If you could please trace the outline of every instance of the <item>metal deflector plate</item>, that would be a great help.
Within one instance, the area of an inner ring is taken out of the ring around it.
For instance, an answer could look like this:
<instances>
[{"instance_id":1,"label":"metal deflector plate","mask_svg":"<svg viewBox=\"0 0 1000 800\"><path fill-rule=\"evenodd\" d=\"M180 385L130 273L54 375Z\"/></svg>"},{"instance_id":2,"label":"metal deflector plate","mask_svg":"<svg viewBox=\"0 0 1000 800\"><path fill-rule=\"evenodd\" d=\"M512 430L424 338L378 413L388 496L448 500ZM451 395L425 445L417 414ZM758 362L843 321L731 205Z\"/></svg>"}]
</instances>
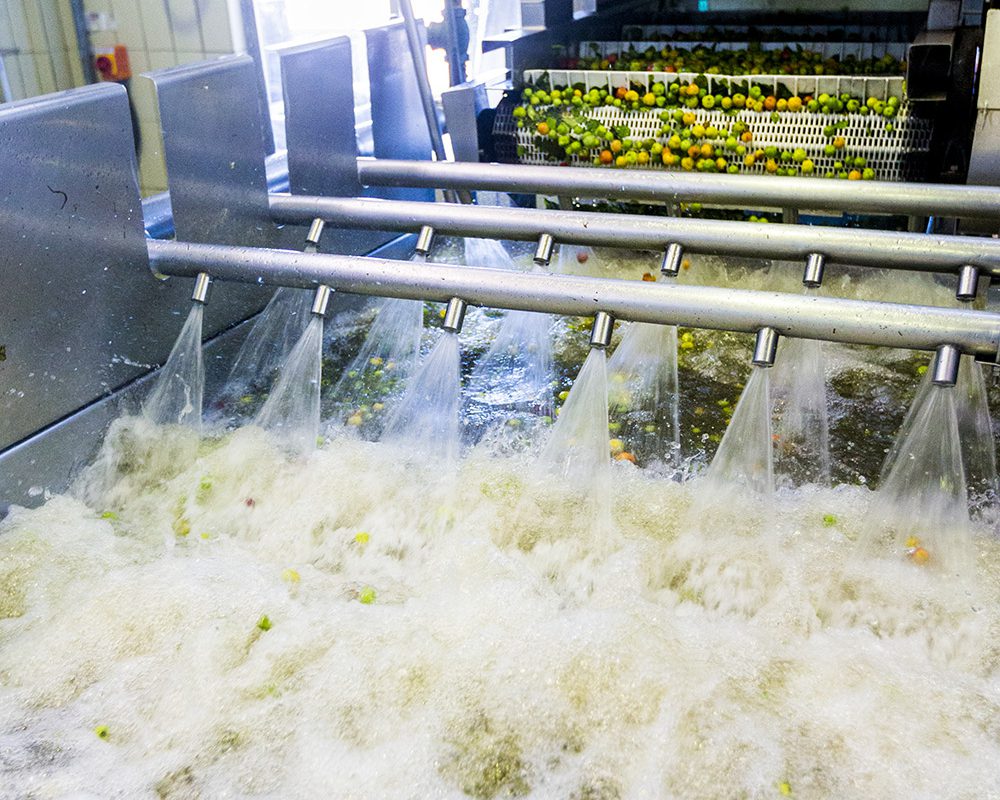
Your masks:
<instances>
[{"instance_id":1,"label":"metal deflector plate","mask_svg":"<svg viewBox=\"0 0 1000 800\"><path fill-rule=\"evenodd\" d=\"M290 47L279 51L285 108L285 127L290 190L292 194L338 197L369 196L384 196L384 190L378 187L363 189L358 180L357 159L359 148L355 111L358 101L353 72L353 52L351 38L337 37L325 41ZM399 234L341 229L330 226L323 235L323 251L361 254L394 238Z\"/></svg>"},{"instance_id":2,"label":"metal deflector plate","mask_svg":"<svg viewBox=\"0 0 1000 800\"><path fill-rule=\"evenodd\" d=\"M157 97L175 231L179 240L205 243L276 246L277 234L268 214L265 166L265 145L261 129L254 61L249 56L233 56L144 74L154 84Z\"/></svg>"},{"instance_id":3,"label":"metal deflector plate","mask_svg":"<svg viewBox=\"0 0 1000 800\"><path fill-rule=\"evenodd\" d=\"M372 132L375 158L419 160L429 160L432 150L430 138L420 101L420 97L403 23L399 23L365 30L371 92ZM434 200L433 190L397 188L386 188L379 192L381 196L394 199L419 200Z\"/></svg>"},{"instance_id":4,"label":"metal deflector plate","mask_svg":"<svg viewBox=\"0 0 1000 800\"><path fill-rule=\"evenodd\" d=\"M158 282L149 271L128 104L124 88L115 84L100 84L0 106L0 355L0 451L140 376L167 355L182 321L174 315L190 290L187 282Z\"/></svg>"}]
</instances>

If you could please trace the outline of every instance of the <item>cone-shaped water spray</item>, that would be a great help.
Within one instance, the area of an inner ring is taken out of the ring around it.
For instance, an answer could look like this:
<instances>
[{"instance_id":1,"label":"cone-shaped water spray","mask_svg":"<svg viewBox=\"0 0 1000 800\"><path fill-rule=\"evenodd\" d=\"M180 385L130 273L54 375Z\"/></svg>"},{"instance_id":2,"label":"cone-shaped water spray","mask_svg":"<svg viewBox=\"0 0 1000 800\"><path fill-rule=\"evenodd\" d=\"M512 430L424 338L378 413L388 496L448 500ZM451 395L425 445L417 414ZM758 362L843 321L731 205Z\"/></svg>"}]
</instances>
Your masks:
<instances>
[{"instance_id":1,"label":"cone-shaped water spray","mask_svg":"<svg viewBox=\"0 0 1000 800\"><path fill-rule=\"evenodd\" d=\"M142 415L154 423L168 425L181 425L200 430L205 377L202 350L203 313L209 286L208 276L203 273L197 277L190 311L183 327L142 408Z\"/></svg>"}]
</instances>

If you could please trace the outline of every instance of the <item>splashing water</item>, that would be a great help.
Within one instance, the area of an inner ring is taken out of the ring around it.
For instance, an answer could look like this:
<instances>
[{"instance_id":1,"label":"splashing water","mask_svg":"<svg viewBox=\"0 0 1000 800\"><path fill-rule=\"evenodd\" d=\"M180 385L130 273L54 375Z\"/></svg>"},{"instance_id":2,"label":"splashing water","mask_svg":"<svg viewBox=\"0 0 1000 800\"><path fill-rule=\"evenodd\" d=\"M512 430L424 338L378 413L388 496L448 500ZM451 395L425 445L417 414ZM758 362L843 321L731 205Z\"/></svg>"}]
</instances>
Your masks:
<instances>
[{"instance_id":1,"label":"splashing water","mask_svg":"<svg viewBox=\"0 0 1000 800\"><path fill-rule=\"evenodd\" d=\"M610 427L614 438L621 441L624 453L631 453L642 466L670 473L679 466L680 438L678 411L677 328L673 326L639 323L629 324L608 365Z\"/></svg>"},{"instance_id":2,"label":"splashing water","mask_svg":"<svg viewBox=\"0 0 1000 800\"><path fill-rule=\"evenodd\" d=\"M313 295L311 290L282 287L277 289L264 309L258 316L240 348L221 394L223 402L241 398L251 391L265 392L272 383L310 323L310 311ZM236 410L241 410L251 403L237 403Z\"/></svg>"},{"instance_id":3,"label":"splashing water","mask_svg":"<svg viewBox=\"0 0 1000 800\"><path fill-rule=\"evenodd\" d=\"M324 322L321 316L313 314L308 326L291 352L287 362L267 399L254 420L256 425L275 434L289 450L300 454L311 452L316 446L319 432L320 416L320 395Z\"/></svg>"},{"instance_id":4,"label":"splashing water","mask_svg":"<svg viewBox=\"0 0 1000 800\"><path fill-rule=\"evenodd\" d=\"M958 440L971 510L977 514L985 514L995 507L997 499L997 480L996 453L985 381L981 367L972 356L962 355L954 393L954 406L958 429ZM934 388L931 368L924 372L900 431L909 431L915 422L915 415L924 409ZM883 464L880 477L880 485L887 480L890 471L900 459L900 451L906 437L898 434Z\"/></svg>"},{"instance_id":5,"label":"splashing water","mask_svg":"<svg viewBox=\"0 0 1000 800\"><path fill-rule=\"evenodd\" d=\"M609 461L607 357L602 348L591 348L556 421L551 435L539 457L539 464L564 480L577 485L603 482L608 476Z\"/></svg>"},{"instance_id":6,"label":"splashing water","mask_svg":"<svg viewBox=\"0 0 1000 800\"><path fill-rule=\"evenodd\" d=\"M971 507L976 514L985 514L997 511L998 487L996 451L983 368L972 356L962 355L960 363L956 391L956 412L966 481Z\"/></svg>"},{"instance_id":7,"label":"splashing water","mask_svg":"<svg viewBox=\"0 0 1000 800\"><path fill-rule=\"evenodd\" d=\"M935 566L953 575L970 569L971 547L967 494L956 407L959 398L956 387L930 385L917 396L898 437L898 446L890 453L872 511L872 524L862 542L862 552L867 556L906 558L920 565Z\"/></svg>"},{"instance_id":8,"label":"splashing water","mask_svg":"<svg viewBox=\"0 0 1000 800\"><path fill-rule=\"evenodd\" d=\"M760 494L771 494L774 488L773 469L772 408L770 390L769 368L754 365L728 427L708 471L708 479L716 485L738 487Z\"/></svg>"},{"instance_id":9,"label":"splashing water","mask_svg":"<svg viewBox=\"0 0 1000 800\"><path fill-rule=\"evenodd\" d=\"M440 458L453 465L459 455L460 359L460 348L457 334L449 331L443 335L417 371L405 394L388 418L381 440L411 448L425 458Z\"/></svg>"},{"instance_id":10,"label":"splashing water","mask_svg":"<svg viewBox=\"0 0 1000 800\"><path fill-rule=\"evenodd\" d=\"M553 271L562 274L571 274L578 273L587 274L594 269L594 253L591 248L583 246L560 244L558 248L558 252Z\"/></svg>"},{"instance_id":11,"label":"splashing water","mask_svg":"<svg viewBox=\"0 0 1000 800\"><path fill-rule=\"evenodd\" d=\"M823 345L821 341L782 337L775 364L771 369L770 383L774 417L774 467L781 483L791 485L811 483L829 485L831 478L828 407Z\"/></svg>"},{"instance_id":12,"label":"splashing water","mask_svg":"<svg viewBox=\"0 0 1000 800\"><path fill-rule=\"evenodd\" d=\"M463 518L442 534L414 521L436 511L427 489L441 468L388 447L348 439L305 460L285 458L271 438L249 425L205 446L195 460L137 458L134 440L120 456L116 489L100 506L58 496L36 510L16 509L0 524L0 734L4 791L11 796L207 797L228 796L316 797L767 798L918 800L991 797L1000 755L1000 538L980 535L976 576L985 597L971 604L965 586L904 564L868 559L847 574L850 541L868 526L873 493L859 486L797 488L774 496L780 549L724 528L685 529L683 517L702 480L663 482L625 464L613 465L617 535L588 540L576 504L515 519L509 511L537 489L522 457L463 462L457 475ZM731 512L751 519L746 503Z\"/></svg>"},{"instance_id":13,"label":"splashing water","mask_svg":"<svg viewBox=\"0 0 1000 800\"><path fill-rule=\"evenodd\" d=\"M555 533L550 528L568 525L586 540L606 539L612 528L610 450L608 427L607 357L603 349L592 347L553 426L549 437L529 472L529 485L516 511L517 527L537 527L537 538L551 538Z\"/></svg>"},{"instance_id":14,"label":"splashing water","mask_svg":"<svg viewBox=\"0 0 1000 800\"><path fill-rule=\"evenodd\" d=\"M187 319L171 351L166 363L161 369L154 386L143 404L142 413L146 419L161 425L181 425L200 431L205 376L202 352L202 328L204 305L194 301Z\"/></svg>"},{"instance_id":15,"label":"splashing water","mask_svg":"<svg viewBox=\"0 0 1000 800\"><path fill-rule=\"evenodd\" d=\"M550 315L515 310L506 315L489 350L478 362L468 381L468 402L465 416L473 439L477 439L489 427L498 421L511 427L520 427L538 420L550 421L554 414L552 391L553 378L552 329L553 321Z\"/></svg>"},{"instance_id":16,"label":"splashing water","mask_svg":"<svg viewBox=\"0 0 1000 800\"><path fill-rule=\"evenodd\" d=\"M465 264L472 266L501 269L515 269L516 265L511 256L499 241L492 239L475 238L469 237L464 240L465 254Z\"/></svg>"},{"instance_id":17,"label":"splashing water","mask_svg":"<svg viewBox=\"0 0 1000 800\"><path fill-rule=\"evenodd\" d=\"M389 407L401 397L418 360L423 332L423 304L416 300L388 299L381 304L361 349L329 392L326 399L330 407L327 413L335 424L346 425L368 439L377 439L384 426Z\"/></svg>"}]
</instances>

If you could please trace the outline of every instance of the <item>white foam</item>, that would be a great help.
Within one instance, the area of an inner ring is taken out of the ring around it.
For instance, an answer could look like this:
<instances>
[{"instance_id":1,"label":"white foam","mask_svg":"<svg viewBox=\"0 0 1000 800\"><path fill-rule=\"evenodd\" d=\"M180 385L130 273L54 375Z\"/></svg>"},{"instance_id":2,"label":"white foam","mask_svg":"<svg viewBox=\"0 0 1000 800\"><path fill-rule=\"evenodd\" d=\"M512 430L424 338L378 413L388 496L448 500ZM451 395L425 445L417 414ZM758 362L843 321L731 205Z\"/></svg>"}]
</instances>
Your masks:
<instances>
[{"instance_id":1,"label":"white foam","mask_svg":"<svg viewBox=\"0 0 1000 800\"><path fill-rule=\"evenodd\" d=\"M386 445L338 440L306 459L288 460L261 432L246 428L209 447L188 465L166 462L120 474L114 463L77 492L91 503L58 496L36 511L15 511L0 528L0 796L345 797L775 797L786 780L797 798L983 798L995 796L1000 745L1000 545L981 538L978 573L961 583L901 561L857 562L852 542L866 521L867 489L784 491L764 515L725 497L726 514L698 517L700 483L657 483L627 464L615 464L615 523L611 528L575 527L569 505L533 520L514 513L525 487L523 462L473 455L462 465L454 495L444 491L431 461L423 468ZM376 591L373 604L359 602L368 587Z\"/></svg>"}]
</instances>

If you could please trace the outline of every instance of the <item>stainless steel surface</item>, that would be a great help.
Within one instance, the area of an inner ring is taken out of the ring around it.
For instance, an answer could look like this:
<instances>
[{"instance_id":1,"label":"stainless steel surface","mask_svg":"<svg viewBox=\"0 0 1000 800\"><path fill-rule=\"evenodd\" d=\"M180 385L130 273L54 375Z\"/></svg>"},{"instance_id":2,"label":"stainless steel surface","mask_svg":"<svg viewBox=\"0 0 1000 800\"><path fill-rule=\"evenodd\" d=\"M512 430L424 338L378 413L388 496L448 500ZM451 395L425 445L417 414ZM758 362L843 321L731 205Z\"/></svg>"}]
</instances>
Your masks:
<instances>
[{"instance_id":1,"label":"stainless steel surface","mask_svg":"<svg viewBox=\"0 0 1000 800\"><path fill-rule=\"evenodd\" d=\"M414 248L414 252L420 255L426 256L430 253L432 246L435 232L433 228L425 225L420 228Z\"/></svg>"},{"instance_id":2,"label":"stainless steel surface","mask_svg":"<svg viewBox=\"0 0 1000 800\"><path fill-rule=\"evenodd\" d=\"M480 113L490 107L487 96L485 84L478 81L470 81L450 88L442 92L442 103L446 125L451 141L452 151L456 160L476 163L480 162L480 147L478 125L478 118Z\"/></svg>"},{"instance_id":3,"label":"stainless steel surface","mask_svg":"<svg viewBox=\"0 0 1000 800\"><path fill-rule=\"evenodd\" d=\"M373 154L376 158L396 158L429 161L433 149L421 101L415 72L408 48L405 30L401 21L364 31L366 41L371 102ZM434 192L419 188L392 188L382 190L385 196L400 199L433 200Z\"/></svg>"},{"instance_id":4,"label":"stainless steel surface","mask_svg":"<svg viewBox=\"0 0 1000 800\"><path fill-rule=\"evenodd\" d=\"M992 275L1000 275L1000 240L811 226L805 236L801 226L777 224L762 226L751 223L701 219L683 219L583 212L397 202L363 199L341 199L272 195L270 200L273 217L281 222L301 222L320 216L335 224L363 228L388 228L403 231L415 231L425 224L450 235L489 237L501 233L504 239L530 241L547 232L560 242L597 246L615 246L659 251L676 242L689 251L761 258L804 259L812 252L822 252L830 263L949 273L955 273L968 263Z\"/></svg>"},{"instance_id":5,"label":"stainless steel surface","mask_svg":"<svg viewBox=\"0 0 1000 800\"><path fill-rule=\"evenodd\" d=\"M806 287L815 288L821 286L824 275L826 258L823 254L817 253L810 253L806 259L806 264L803 275L803 283Z\"/></svg>"},{"instance_id":6,"label":"stainless steel surface","mask_svg":"<svg viewBox=\"0 0 1000 800\"><path fill-rule=\"evenodd\" d=\"M553 237L548 233L544 233L539 237L533 257L534 263L539 266L548 267L552 257L555 241Z\"/></svg>"},{"instance_id":7,"label":"stainless steel surface","mask_svg":"<svg viewBox=\"0 0 1000 800\"><path fill-rule=\"evenodd\" d=\"M463 300L454 296L448 302L444 318L442 324L442 329L456 333L460 332L463 325L467 307L467 303Z\"/></svg>"},{"instance_id":8,"label":"stainless steel surface","mask_svg":"<svg viewBox=\"0 0 1000 800\"><path fill-rule=\"evenodd\" d=\"M19 443L0 452L0 517L9 505L38 506L49 494L65 491L81 467L91 462L110 424L123 413L136 413L144 394L155 383L156 373L150 373L113 391L103 392L99 398L46 427L41 424ZM189 284L185 281L136 280L132 274L136 269L143 278L149 277L146 268L117 269L114 261L109 261L110 270L103 272L104 263L96 266L106 278L89 282L93 292L115 290L117 294L107 296L102 300L112 311L122 303L130 303L134 315L155 313L137 343L148 349L155 341L165 357L180 327ZM216 397L226 381L229 370L246 334L254 324L252 320L228 329L205 343L203 350L206 373L205 397ZM404 236L380 249L379 253L388 257L405 257L411 250L413 236ZM98 336L115 335L114 330L95 325L93 316L87 320L92 335ZM90 377L86 370L77 370L76 361L63 360L68 372ZM128 348L128 337L111 339L107 352L112 353L117 345ZM141 285L156 291L132 296L121 290L127 287L137 291ZM64 283L72 293L65 296L73 303L77 303L76 282ZM95 315L95 306L88 303L83 306L87 314ZM116 351L124 357L137 355L126 348ZM59 389L74 390L60 378L57 384ZM42 298L47 307L52 307L53 295ZM103 131L96 126L92 134L98 138ZM10 361L0 364L0 373L6 369ZM83 270L82 266L70 264L71 270ZM6 313L5 300L0 297L0 306ZM114 152L125 156L128 150L122 149ZM129 320L124 314L114 321ZM0 153L0 163L7 164ZM0 221L0 232L6 231Z\"/></svg>"},{"instance_id":9,"label":"stainless steel surface","mask_svg":"<svg viewBox=\"0 0 1000 800\"><path fill-rule=\"evenodd\" d=\"M769 176L735 175L589 168L569 169L563 167L499 164L440 163L359 159L357 166L360 181L367 185L461 188L602 198L679 202L696 202L805 209L989 218L1000 221L1000 187L913 183L837 181Z\"/></svg>"},{"instance_id":10,"label":"stainless steel surface","mask_svg":"<svg viewBox=\"0 0 1000 800\"><path fill-rule=\"evenodd\" d=\"M326 224L324 220L318 218L313 220L306 236L306 242L313 245L318 248L320 244L323 232Z\"/></svg>"},{"instance_id":11,"label":"stainless steel surface","mask_svg":"<svg viewBox=\"0 0 1000 800\"><path fill-rule=\"evenodd\" d=\"M1000 185L1000 9L994 8L987 11L977 97L977 114L974 128L967 180L969 184ZM994 234L1000 229L1000 225L994 224L989 227Z\"/></svg>"},{"instance_id":12,"label":"stainless steel surface","mask_svg":"<svg viewBox=\"0 0 1000 800\"><path fill-rule=\"evenodd\" d=\"M954 30L927 30L920 33L909 47L906 60L906 88L908 98L912 101L945 101L947 97L956 35Z\"/></svg>"},{"instance_id":13,"label":"stainless steel surface","mask_svg":"<svg viewBox=\"0 0 1000 800\"><path fill-rule=\"evenodd\" d=\"M265 246L279 244L278 234L268 215L266 196L265 145L257 118L257 89L254 61L247 56L233 56L154 72L144 76L153 82L158 103L175 232L179 240Z\"/></svg>"},{"instance_id":14,"label":"stainless steel surface","mask_svg":"<svg viewBox=\"0 0 1000 800\"><path fill-rule=\"evenodd\" d=\"M206 270L216 279L304 287L326 284L341 292L442 302L458 297L473 305L588 317L602 310L619 319L746 332L772 326L780 335L851 343L933 350L943 343L953 344L963 352L994 359L1000 344L1000 315L980 311L838 299L815 296L636 281L615 280L435 264L424 264L354 256L312 255L286 251L191 244L151 240L147 243L152 264L165 274L191 276Z\"/></svg>"},{"instance_id":15,"label":"stainless steel surface","mask_svg":"<svg viewBox=\"0 0 1000 800\"><path fill-rule=\"evenodd\" d=\"M433 95L427 73L427 67L424 51L426 45L417 24L410 0L396 0L401 14L415 79L432 148L438 161L444 161L446 157Z\"/></svg>"},{"instance_id":16,"label":"stainless steel surface","mask_svg":"<svg viewBox=\"0 0 1000 800\"><path fill-rule=\"evenodd\" d=\"M181 324L179 314L186 312L192 285L186 281L157 281L148 268L126 90L118 84L102 84L0 105L0 353L0 451L138 377L167 356Z\"/></svg>"},{"instance_id":17,"label":"stainless steel surface","mask_svg":"<svg viewBox=\"0 0 1000 800\"><path fill-rule=\"evenodd\" d=\"M785 224L799 224L799 213L797 209L793 208L782 208L782 222Z\"/></svg>"},{"instance_id":18,"label":"stainless steel surface","mask_svg":"<svg viewBox=\"0 0 1000 800\"><path fill-rule=\"evenodd\" d=\"M16 56L20 51L14 48L0 49L0 103L11 102L14 100L5 65L4 58Z\"/></svg>"},{"instance_id":19,"label":"stainless steel surface","mask_svg":"<svg viewBox=\"0 0 1000 800\"><path fill-rule=\"evenodd\" d=\"M967 302L975 300L978 292L979 271L976 267L965 265L959 270L958 281L956 296L958 300Z\"/></svg>"},{"instance_id":20,"label":"stainless steel surface","mask_svg":"<svg viewBox=\"0 0 1000 800\"><path fill-rule=\"evenodd\" d=\"M270 219L267 203L266 150L259 119L256 65L248 56L234 56L155 72L145 76L154 83L163 135L163 150L166 163L175 234L178 240L256 246L279 246L300 247L304 231L289 225L280 230ZM204 331L210 337L257 312L267 303L272 292L267 287L227 286L213 293L213 302L206 310Z\"/></svg>"},{"instance_id":21,"label":"stainless steel surface","mask_svg":"<svg viewBox=\"0 0 1000 800\"><path fill-rule=\"evenodd\" d=\"M329 286L321 285L316 288L313 303L311 309L311 313L318 316L325 316L331 298L332 292Z\"/></svg>"},{"instance_id":22,"label":"stainless steel surface","mask_svg":"<svg viewBox=\"0 0 1000 800\"><path fill-rule=\"evenodd\" d=\"M939 386L953 387L957 381L961 352L951 344L943 344L937 349L932 368L932 383Z\"/></svg>"},{"instance_id":23,"label":"stainless steel surface","mask_svg":"<svg viewBox=\"0 0 1000 800\"><path fill-rule=\"evenodd\" d=\"M757 332L752 359L752 363L757 366L766 367L770 367L774 364L779 336L778 332L773 327L764 327Z\"/></svg>"},{"instance_id":24,"label":"stainless steel surface","mask_svg":"<svg viewBox=\"0 0 1000 800\"><path fill-rule=\"evenodd\" d=\"M280 49L279 55L285 110L285 132L288 151L288 171L291 193L330 196L355 196L361 192L355 164L358 152L356 132L354 81L351 43L349 37L336 37L328 40Z\"/></svg>"},{"instance_id":25,"label":"stainless steel surface","mask_svg":"<svg viewBox=\"0 0 1000 800\"><path fill-rule=\"evenodd\" d=\"M360 148L357 128L355 82L360 77L367 81L367 74L356 75L350 37L335 37L326 40L284 48L278 50L284 97L288 181L290 193L330 196L389 196L397 190L382 188L368 189L362 188L357 178L356 161ZM325 237L326 248L333 252L367 252L395 236L390 233L328 230ZM427 192L422 192L416 199L429 199ZM404 139L413 134L397 132ZM416 135L423 137L423 131L418 129Z\"/></svg>"},{"instance_id":26,"label":"stainless steel surface","mask_svg":"<svg viewBox=\"0 0 1000 800\"><path fill-rule=\"evenodd\" d=\"M610 345L614 327L614 319L608 312L600 311L595 314L590 337L590 347L595 348L604 349Z\"/></svg>"},{"instance_id":27,"label":"stainless steel surface","mask_svg":"<svg viewBox=\"0 0 1000 800\"><path fill-rule=\"evenodd\" d=\"M667 245L662 259L660 270L663 275L669 277L676 277L679 273L682 264L683 254L683 247L677 243L673 242Z\"/></svg>"},{"instance_id":28,"label":"stainless steel surface","mask_svg":"<svg viewBox=\"0 0 1000 800\"><path fill-rule=\"evenodd\" d=\"M209 293L211 286L211 278L207 273L201 272L195 278L195 282L191 297L191 301L206 304L208 300Z\"/></svg>"}]
</instances>

